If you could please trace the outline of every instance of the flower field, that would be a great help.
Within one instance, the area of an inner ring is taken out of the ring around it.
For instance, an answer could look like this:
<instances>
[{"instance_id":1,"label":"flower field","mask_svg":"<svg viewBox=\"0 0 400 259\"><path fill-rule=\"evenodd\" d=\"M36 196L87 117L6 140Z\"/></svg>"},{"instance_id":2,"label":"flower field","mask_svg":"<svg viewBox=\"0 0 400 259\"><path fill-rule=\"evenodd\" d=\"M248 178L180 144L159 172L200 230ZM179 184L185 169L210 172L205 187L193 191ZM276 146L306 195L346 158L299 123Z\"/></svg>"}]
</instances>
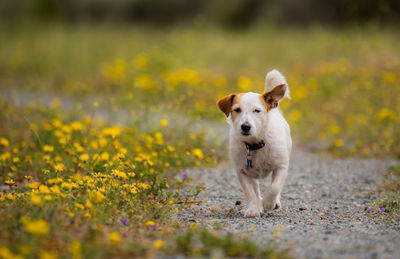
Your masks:
<instances>
[{"instance_id":1,"label":"flower field","mask_svg":"<svg viewBox=\"0 0 400 259\"><path fill-rule=\"evenodd\" d=\"M184 172L187 168L212 166L226 159L226 136L218 135L211 125L221 124L225 119L215 106L216 99L232 92L263 91L265 73L276 67L287 77L293 99L283 101L281 107L291 126L296 144L317 150L324 150L338 156L400 157L400 36L389 29L382 31L375 28L355 28L339 31L316 28L301 31L288 29L281 31L269 28L257 28L244 32L178 28L168 30L104 26L85 26L71 27L59 25L41 27L7 28L1 25L0 36L9 40L0 42L0 88L0 258L48 258L65 257L82 258L146 256L182 254L210 256L213 249L222 249L227 256L287 256L286 253L258 247L247 240L235 240L215 232L209 232L193 225L188 227L176 219L175 215L204 188Z\"/></svg>"}]
</instances>

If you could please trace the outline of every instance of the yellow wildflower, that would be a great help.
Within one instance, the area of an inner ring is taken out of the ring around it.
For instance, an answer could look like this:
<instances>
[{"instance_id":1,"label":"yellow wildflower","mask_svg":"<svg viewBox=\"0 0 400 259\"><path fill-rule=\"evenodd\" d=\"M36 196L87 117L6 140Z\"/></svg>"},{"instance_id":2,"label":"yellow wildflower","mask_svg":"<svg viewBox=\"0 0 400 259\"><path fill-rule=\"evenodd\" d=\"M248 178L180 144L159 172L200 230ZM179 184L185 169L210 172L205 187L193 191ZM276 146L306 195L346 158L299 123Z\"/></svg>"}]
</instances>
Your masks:
<instances>
[{"instance_id":1,"label":"yellow wildflower","mask_svg":"<svg viewBox=\"0 0 400 259\"><path fill-rule=\"evenodd\" d=\"M204 157L204 155L201 149L197 148L193 149L192 151L195 157L200 158L198 159L203 159Z\"/></svg>"},{"instance_id":2,"label":"yellow wildflower","mask_svg":"<svg viewBox=\"0 0 400 259\"><path fill-rule=\"evenodd\" d=\"M120 234L116 232L110 232L108 235L109 240L114 243L118 243L120 242L122 238Z\"/></svg>"},{"instance_id":3,"label":"yellow wildflower","mask_svg":"<svg viewBox=\"0 0 400 259\"><path fill-rule=\"evenodd\" d=\"M16 198L14 194L12 193L10 193L5 196L5 197L10 200L15 200Z\"/></svg>"},{"instance_id":4,"label":"yellow wildflower","mask_svg":"<svg viewBox=\"0 0 400 259\"><path fill-rule=\"evenodd\" d=\"M105 196L99 191L93 191L89 193L89 196L92 201L96 203L99 203L105 200Z\"/></svg>"},{"instance_id":5,"label":"yellow wildflower","mask_svg":"<svg viewBox=\"0 0 400 259\"><path fill-rule=\"evenodd\" d=\"M45 185L40 185L39 188L39 192L43 194L50 194L50 189Z\"/></svg>"},{"instance_id":6,"label":"yellow wildflower","mask_svg":"<svg viewBox=\"0 0 400 259\"><path fill-rule=\"evenodd\" d=\"M118 136L122 133L123 129L120 127L114 127L110 128L105 128L102 130L102 134L105 136L112 136L110 137L114 138Z\"/></svg>"},{"instance_id":7,"label":"yellow wildflower","mask_svg":"<svg viewBox=\"0 0 400 259\"><path fill-rule=\"evenodd\" d=\"M341 139L336 139L334 143L335 146L337 147L341 147L343 144L343 140Z\"/></svg>"},{"instance_id":8,"label":"yellow wildflower","mask_svg":"<svg viewBox=\"0 0 400 259\"><path fill-rule=\"evenodd\" d=\"M51 192L55 194L60 194L60 189L57 185L53 185L55 186L50 187Z\"/></svg>"},{"instance_id":9,"label":"yellow wildflower","mask_svg":"<svg viewBox=\"0 0 400 259\"><path fill-rule=\"evenodd\" d=\"M78 241L73 241L70 248L70 253L71 251L72 257L74 259L80 259L81 257L81 243Z\"/></svg>"},{"instance_id":10,"label":"yellow wildflower","mask_svg":"<svg viewBox=\"0 0 400 259\"><path fill-rule=\"evenodd\" d=\"M64 171L65 167L63 163L55 163L57 164L53 165L53 167L56 172L60 172Z\"/></svg>"},{"instance_id":11,"label":"yellow wildflower","mask_svg":"<svg viewBox=\"0 0 400 259\"><path fill-rule=\"evenodd\" d=\"M0 138L0 145L6 147L10 146L9 145L9 141L5 138L4 137Z\"/></svg>"},{"instance_id":12,"label":"yellow wildflower","mask_svg":"<svg viewBox=\"0 0 400 259\"><path fill-rule=\"evenodd\" d=\"M83 129L83 124L81 122L77 121L74 121L70 123L70 126L73 131L82 131Z\"/></svg>"},{"instance_id":13,"label":"yellow wildflower","mask_svg":"<svg viewBox=\"0 0 400 259\"><path fill-rule=\"evenodd\" d=\"M39 259L57 259L57 255L55 253L47 251L40 251L39 255Z\"/></svg>"},{"instance_id":14,"label":"yellow wildflower","mask_svg":"<svg viewBox=\"0 0 400 259\"><path fill-rule=\"evenodd\" d=\"M16 184L15 183L13 179L10 179L5 181L6 184L11 186L12 185Z\"/></svg>"},{"instance_id":15,"label":"yellow wildflower","mask_svg":"<svg viewBox=\"0 0 400 259\"><path fill-rule=\"evenodd\" d=\"M32 204L38 206L42 205L42 200L40 196L35 194L33 194L32 193L31 198L30 200Z\"/></svg>"},{"instance_id":16,"label":"yellow wildflower","mask_svg":"<svg viewBox=\"0 0 400 259\"><path fill-rule=\"evenodd\" d=\"M251 90L251 83L252 85L251 79L247 77L242 76L238 79L237 83L240 89L244 91L245 92L247 92Z\"/></svg>"},{"instance_id":17,"label":"yellow wildflower","mask_svg":"<svg viewBox=\"0 0 400 259\"><path fill-rule=\"evenodd\" d=\"M153 245L156 249L160 249L163 248L164 244L164 242L160 240L155 240L157 241L154 241Z\"/></svg>"},{"instance_id":18,"label":"yellow wildflower","mask_svg":"<svg viewBox=\"0 0 400 259\"><path fill-rule=\"evenodd\" d=\"M167 126L169 122L168 121L167 119L161 119L160 122L160 126L165 127Z\"/></svg>"},{"instance_id":19,"label":"yellow wildflower","mask_svg":"<svg viewBox=\"0 0 400 259\"><path fill-rule=\"evenodd\" d=\"M44 153L45 152L49 152L50 153L54 151L54 147L49 145L44 145L43 148Z\"/></svg>"},{"instance_id":20,"label":"yellow wildflower","mask_svg":"<svg viewBox=\"0 0 400 259\"><path fill-rule=\"evenodd\" d=\"M31 220L25 217L22 217L21 219L22 225L23 223L24 228L28 233L36 235L47 235L49 231L49 227L48 223L44 220Z\"/></svg>"},{"instance_id":21,"label":"yellow wildflower","mask_svg":"<svg viewBox=\"0 0 400 259\"><path fill-rule=\"evenodd\" d=\"M89 155L85 153L81 155L80 155L79 159L84 162L88 161L89 159Z\"/></svg>"},{"instance_id":22,"label":"yellow wildflower","mask_svg":"<svg viewBox=\"0 0 400 259\"><path fill-rule=\"evenodd\" d=\"M152 226L156 225L154 221L147 221L146 224L146 226Z\"/></svg>"},{"instance_id":23,"label":"yellow wildflower","mask_svg":"<svg viewBox=\"0 0 400 259\"><path fill-rule=\"evenodd\" d=\"M47 180L48 184L57 184L62 182L63 180L62 178L59 177L50 179Z\"/></svg>"},{"instance_id":24,"label":"yellow wildflower","mask_svg":"<svg viewBox=\"0 0 400 259\"><path fill-rule=\"evenodd\" d=\"M38 182L32 182L28 184L28 187L32 189L37 189L39 187L40 183Z\"/></svg>"}]
</instances>

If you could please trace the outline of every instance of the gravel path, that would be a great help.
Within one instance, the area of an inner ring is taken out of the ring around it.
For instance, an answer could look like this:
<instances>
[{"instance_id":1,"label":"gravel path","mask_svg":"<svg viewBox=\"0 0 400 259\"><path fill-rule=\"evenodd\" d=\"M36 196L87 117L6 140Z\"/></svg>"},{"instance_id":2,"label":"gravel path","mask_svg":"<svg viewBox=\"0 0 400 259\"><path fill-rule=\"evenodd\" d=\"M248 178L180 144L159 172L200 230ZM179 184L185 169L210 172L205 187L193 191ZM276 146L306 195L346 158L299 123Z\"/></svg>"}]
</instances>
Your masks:
<instances>
[{"instance_id":1,"label":"gravel path","mask_svg":"<svg viewBox=\"0 0 400 259\"><path fill-rule=\"evenodd\" d=\"M248 219L243 217L246 200L235 174L229 164L221 165L214 169L194 170L188 172L192 177L209 188L198 197L209 201L192 206L179 215L180 219L187 222L197 222L211 228L219 226L225 231L248 236L261 245L273 242L281 249L290 247L293 255L297 257L324 258L400 258L400 226L387 224L366 216L364 211L374 197L370 196L382 174L390 165L399 164L400 161L352 159L337 159L300 150L294 150L288 177L285 184L281 198L282 208L259 218ZM263 181L262 191L265 190L268 179ZM275 233L280 231L280 237Z\"/></svg>"}]
</instances>

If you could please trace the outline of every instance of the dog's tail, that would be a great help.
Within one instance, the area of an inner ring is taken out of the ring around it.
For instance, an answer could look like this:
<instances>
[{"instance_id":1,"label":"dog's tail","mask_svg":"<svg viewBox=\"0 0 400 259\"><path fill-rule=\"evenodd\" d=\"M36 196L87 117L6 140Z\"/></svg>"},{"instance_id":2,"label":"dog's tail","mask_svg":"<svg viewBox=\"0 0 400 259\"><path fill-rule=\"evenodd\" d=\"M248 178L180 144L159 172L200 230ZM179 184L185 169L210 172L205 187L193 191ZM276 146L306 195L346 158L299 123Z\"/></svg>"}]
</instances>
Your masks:
<instances>
[{"instance_id":1,"label":"dog's tail","mask_svg":"<svg viewBox=\"0 0 400 259\"><path fill-rule=\"evenodd\" d=\"M278 70L274 69L267 73L266 77L264 93L269 91L273 89L275 86L283 84L287 85L287 86L284 98L285 97L291 99L290 94L289 86L288 85L285 78Z\"/></svg>"}]
</instances>

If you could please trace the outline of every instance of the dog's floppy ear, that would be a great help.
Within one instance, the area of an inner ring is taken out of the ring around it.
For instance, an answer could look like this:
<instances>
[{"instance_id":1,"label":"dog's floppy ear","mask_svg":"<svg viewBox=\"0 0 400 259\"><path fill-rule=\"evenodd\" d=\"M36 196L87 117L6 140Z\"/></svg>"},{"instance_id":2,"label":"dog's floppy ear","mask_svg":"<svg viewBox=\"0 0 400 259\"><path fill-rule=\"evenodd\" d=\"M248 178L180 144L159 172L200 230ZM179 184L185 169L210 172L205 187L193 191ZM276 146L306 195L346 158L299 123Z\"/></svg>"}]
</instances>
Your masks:
<instances>
[{"instance_id":1,"label":"dog's floppy ear","mask_svg":"<svg viewBox=\"0 0 400 259\"><path fill-rule=\"evenodd\" d=\"M223 97L217 101L217 105L221 111L225 113L226 117L228 117L231 110L231 107L233 103L234 97L235 99L236 94L231 94L224 97Z\"/></svg>"},{"instance_id":2,"label":"dog's floppy ear","mask_svg":"<svg viewBox=\"0 0 400 259\"><path fill-rule=\"evenodd\" d=\"M267 106L267 110L270 110L277 107L279 102L285 95L286 89L287 91L287 85L285 84L282 84L275 86L273 89L263 94L262 95L263 98Z\"/></svg>"}]
</instances>

